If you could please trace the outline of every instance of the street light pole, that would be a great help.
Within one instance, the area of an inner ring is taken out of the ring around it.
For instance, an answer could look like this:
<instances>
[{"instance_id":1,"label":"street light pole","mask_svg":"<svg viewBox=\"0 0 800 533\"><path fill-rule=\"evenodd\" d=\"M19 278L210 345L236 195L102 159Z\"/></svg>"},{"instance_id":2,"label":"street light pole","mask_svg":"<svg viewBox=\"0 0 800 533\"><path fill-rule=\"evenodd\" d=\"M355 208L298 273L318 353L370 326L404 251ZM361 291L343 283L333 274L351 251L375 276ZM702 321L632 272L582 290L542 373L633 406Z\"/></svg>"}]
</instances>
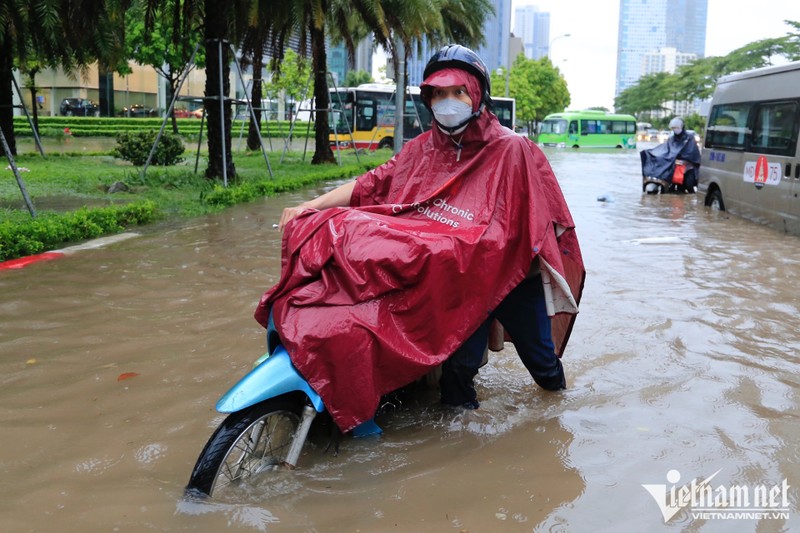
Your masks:
<instances>
[{"instance_id":1,"label":"street light pole","mask_svg":"<svg viewBox=\"0 0 800 533\"><path fill-rule=\"evenodd\" d=\"M505 76L505 97L508 98L509 96L509 81L510 73L508 69L503 67L498 67L495 72L499 76Z\"/></svg>"},{"instance_id":2,"label":"street light pole","mask_svg":"<svg viewBox=\"0 0 800 533\"><path fill-rule=\"evenodd\" d=\"M553 43L558 39L570 37L572 35L569 33L565 33L554 38L549 42L547 52L547 57L551 59L551 48Z\"/></svg>"}]
</instances>

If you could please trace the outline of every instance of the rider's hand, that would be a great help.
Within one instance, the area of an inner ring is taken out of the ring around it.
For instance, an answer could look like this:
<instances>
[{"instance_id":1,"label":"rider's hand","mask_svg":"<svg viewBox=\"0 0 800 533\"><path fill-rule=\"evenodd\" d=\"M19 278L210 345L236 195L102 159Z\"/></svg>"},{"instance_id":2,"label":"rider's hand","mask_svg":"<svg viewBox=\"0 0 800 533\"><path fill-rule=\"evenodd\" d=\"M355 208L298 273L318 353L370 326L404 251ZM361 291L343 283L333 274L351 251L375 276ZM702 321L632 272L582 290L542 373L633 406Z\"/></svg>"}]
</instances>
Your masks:
<instances>
[{"instance_id":1,"label":"rider's hand","mask_svg":"<svg viewBox=\"0 0 800 533\"><path fill-rule=\"evenodd\" d=\"M279 231L283 231L286 225L294 218L310 208L302 204L297 206L286 208L283 211L279 223L278 227Z\"/></svg>"}]
</instances>

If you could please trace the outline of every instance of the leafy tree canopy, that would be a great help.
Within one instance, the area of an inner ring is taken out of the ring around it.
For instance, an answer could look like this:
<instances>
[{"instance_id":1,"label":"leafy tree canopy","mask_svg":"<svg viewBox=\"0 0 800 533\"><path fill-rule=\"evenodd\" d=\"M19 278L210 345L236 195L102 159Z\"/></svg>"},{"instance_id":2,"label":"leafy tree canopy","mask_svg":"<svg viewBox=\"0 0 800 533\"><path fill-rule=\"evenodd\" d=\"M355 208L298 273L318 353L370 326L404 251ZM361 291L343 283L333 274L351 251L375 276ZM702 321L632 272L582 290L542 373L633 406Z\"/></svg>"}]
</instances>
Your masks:
<instances>
[{"instance_id":1,"label":"leafy tree canopy","mask_svg":"<svg viewBox=\"0 0 800 533\"><path fill-rule=\"evenodd\" d=\"M680 67L672 74L662 72L645 76L639 79L637 83L623 91L615 100L616 111L647 116L654 112L666 110L665 103L673 101L691 101L696 99L703 100L710 98L720 77L729 74L753 69L770 65L776 57L782 57L791 61L800 60L800 21L784 21L793 29L782 37L764 39L750 43L733 51L724 57L715 56L698 59Z\"/></svg>"}]
</instances>

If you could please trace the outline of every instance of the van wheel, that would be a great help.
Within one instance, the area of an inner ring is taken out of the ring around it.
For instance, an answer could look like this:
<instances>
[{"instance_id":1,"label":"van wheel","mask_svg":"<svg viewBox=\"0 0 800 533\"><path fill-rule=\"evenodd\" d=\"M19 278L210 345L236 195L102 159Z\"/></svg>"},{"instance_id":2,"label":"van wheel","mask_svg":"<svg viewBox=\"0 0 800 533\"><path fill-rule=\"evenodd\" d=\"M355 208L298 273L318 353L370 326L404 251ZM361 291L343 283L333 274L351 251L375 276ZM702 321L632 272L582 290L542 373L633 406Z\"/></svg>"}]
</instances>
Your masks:
<instances>
[{"instance_id":1,"label":"van wheel","mask_svg":"<svg viewBox=\"0 0 800 533\"><path fill-rule=\"evenodd\" d=\"M721 211L725 211L724 203L720 189L715 189L708 193L705 201L705 205L713 210Z\"/></svg>"},{"instance_id":2,"label":"van wheel","mask_svg":"<svg viewBox=\"0 0 800 533\"><path fill-rule=\"evenodd\" d=\"M393 148L394 142L394 141L392 137L384 137L379 143L378 147L379 149L388 148Z\"/></svg>"}]
</instances>

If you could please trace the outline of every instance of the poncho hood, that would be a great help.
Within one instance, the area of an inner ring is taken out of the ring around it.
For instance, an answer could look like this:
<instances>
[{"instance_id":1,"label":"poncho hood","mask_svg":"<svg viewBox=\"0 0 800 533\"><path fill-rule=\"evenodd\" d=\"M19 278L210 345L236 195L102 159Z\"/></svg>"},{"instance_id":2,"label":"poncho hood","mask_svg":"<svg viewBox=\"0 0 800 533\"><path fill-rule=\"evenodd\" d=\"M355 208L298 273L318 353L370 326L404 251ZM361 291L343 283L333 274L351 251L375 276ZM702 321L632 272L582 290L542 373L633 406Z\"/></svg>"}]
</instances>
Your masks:
<instances>
[{"instance_id":1,"label":"poncho hood","mask_svg":"<svg viewBox=\"0 0 800 533\"><path fill-rule=\"evenodd\" d=\"M410 141L399 154L380 167L358 178L351 200L352 207L307 211L291 221L283 235L281 281L263 295L254 317L266 328L271 310L274 323L296 367L323 399L337 425L345 432L373 416L381 396L418 379L448 358L486 319L503 298L528 275L533 259L539 256L553 325L553 337L558 355L563 353L580 299L585 273L571 215L546 158L533 143L501 126L493 114L485 112L460 135L452 138L435 128Z\"/></svg>"}]
</instances>

